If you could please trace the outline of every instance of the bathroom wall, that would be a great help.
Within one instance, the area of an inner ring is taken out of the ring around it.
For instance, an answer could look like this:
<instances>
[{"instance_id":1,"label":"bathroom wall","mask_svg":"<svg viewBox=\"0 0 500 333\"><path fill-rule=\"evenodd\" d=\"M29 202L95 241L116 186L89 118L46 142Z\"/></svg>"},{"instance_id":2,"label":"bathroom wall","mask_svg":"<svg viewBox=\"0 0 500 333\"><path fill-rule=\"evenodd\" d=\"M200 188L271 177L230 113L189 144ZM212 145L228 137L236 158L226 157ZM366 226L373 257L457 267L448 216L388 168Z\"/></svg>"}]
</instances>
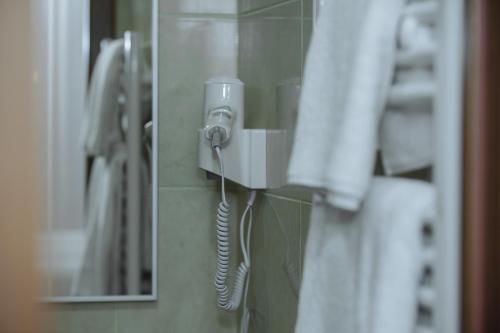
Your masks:
<instances>
[{"instance_id":1,"label":"bathroom wall","mask_svg":"<svg viewBox=\"0 0 500 333\"><path fill-rule=\"evenodd\" d=\"M115 28L116 36L121 36L125 31L130 30L137 31L141 33L145 42L147 43L151 43L151 24L152 4L150 1L136 0L115 0Z\"/></svg>"},{"instance_id":2,"label":"bathroom wall","mask_svg":"<svg viewBox=\"0 0 500 333\"><path fill-rule=\"evenodd\" d=\"M202 124L203 82L213 76L237 76L237 1L175 0L159 0L159 166L158 276L158 301L138 303L62 304L46 310L48 319L46 333L65 333L93 332L97 333L156 332L188 333L193 332L237 332L239 317L237 313L228 314L217 310L213 280L215 265L215 225L214 221L220 190L213 181L207 181L205 176L197 167L197 140L196 131ZM229 200L236 213L238 207L236 192L229 191ZM236 225L235 213L231 224ZM233 229L233 240L237 230Z\"/></svg>"},{"instance_id":3,"label":"bathroom wall","mask_svg":"<svg viewBox=\"0 0 500 333\"><path fill-rule=\"evenodd\" d=\"M284 103L278 100L278 87L290 88L292 97L296 91L296 85L301 83L305 55L312 29L312 0L281 1L277 0L239 0L239 43L238 76L245 84L245 126L252 128L285 128L294 130L289 122L286 127L279 119L282 104L288 104L292 106L288 111L294 113L293 100ZM310 191L289 186L283 189L267 191L261 196L256 206L252 247L252 270L250 296L250 306L253 316L251 331L255 333L293 332L296 316L298 298L297 294L301 276L302 260L310 213ZM244 204L245 197L243 193L240 197L240 205ZM281 221L281 225L273 211L273 207Z\"/></svg>"},{"instance_id":4,"label":"bathroom wall","mask_svg":"<svg viewBox=\"0 0 500 333\"><path fill-rule=\"evenodd\" d=\"M213 285L213 277L215 266L215 212L219 197L219 188L216 182L206 180L204 175L197 167L196 129L201 126L202 114L203 82L213 76L238 76L246 85L246 127L278 127L276 87L285 81L300 82L303 70L304 56L311 30L312 0L239 0L210 1L204 0L159 0L159 147L158 302L136 303L64 304L47 310L48 320L46 331L52 333L166 332L179 333L202 332L238 332L239 314L227 314L217 310ZM256 206L253 243L253 268L250 295L250 307L254 315L252 332L293 332L297 303L296 286L301 274L301 266L310 209L310 192L288 186L283 190L267 191L260 196ZM246 201L244 190L230 188L229 198L235 212L241 211ZM277 222L270 204L274 207L282 222ZM285 272L284 265L291 267L292 275ZM234 213L232 225L236 225L237 217Z\"/></svg>"}]
</instances>

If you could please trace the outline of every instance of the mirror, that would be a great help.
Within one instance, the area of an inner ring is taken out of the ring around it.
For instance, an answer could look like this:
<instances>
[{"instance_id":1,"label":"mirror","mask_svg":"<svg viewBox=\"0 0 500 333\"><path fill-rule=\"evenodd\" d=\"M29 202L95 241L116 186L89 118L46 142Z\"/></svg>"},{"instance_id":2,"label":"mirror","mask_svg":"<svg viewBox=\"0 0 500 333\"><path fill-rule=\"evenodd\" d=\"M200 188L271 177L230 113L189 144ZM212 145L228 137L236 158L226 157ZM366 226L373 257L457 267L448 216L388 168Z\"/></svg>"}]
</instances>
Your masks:
<instances>
[{"instance_id":1,"label":"mirror","mask_svg":"<svg viewBox=\"0 0 500 333\"><path fill-rule=\"evenodd\" d=\"M35 82L39 112L40 141L42 154L45 201L45 214L38 233L40 271L44 274L42 298L51 301L109 301L156 300L156 148L156 110L154 106L155 68L152 56L155 45L152 41L152 0L41 0L35 2L33 13L37 26Z\"/></svg>"}]
</instances>

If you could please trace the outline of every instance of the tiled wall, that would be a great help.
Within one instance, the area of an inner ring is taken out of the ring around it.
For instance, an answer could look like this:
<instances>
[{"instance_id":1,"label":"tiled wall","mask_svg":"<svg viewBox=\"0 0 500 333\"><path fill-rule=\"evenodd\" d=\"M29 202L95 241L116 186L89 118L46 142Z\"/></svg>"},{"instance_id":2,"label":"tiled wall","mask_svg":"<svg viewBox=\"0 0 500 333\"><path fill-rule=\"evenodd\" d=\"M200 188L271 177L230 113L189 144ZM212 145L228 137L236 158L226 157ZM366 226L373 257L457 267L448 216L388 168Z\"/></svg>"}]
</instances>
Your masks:
<instances>
[{"instance_id":1,"label":"tiled wall","mask_svg":"<svg viewBox=\"0 0 500 333\"><path fill-rule=\"evenodd\" d=\"M283 80L301 77L306 48L311 30L311 0L278 1L274 0L219 0L160 0L159 14L159 162L158 281L159 297L158 302L132 303L68 304L46 311L49 319L46 331L52 333L68 333L91 332L102 333L149 332L187 333L196 332L238 332L239 315L223 313L216 308L213 281L215 265L215 212L219 197L219 189L213 181L207 181L197 167L196 129L201 126L202 114L203 82L213 76L239 76L246 84L246 126L251 127L273 127L276 123L276 85ZM308 192L300 189L289 188L282 190L268 192L261 196L256 208L253 247L253 268L250 301L254 317L253 332L266 333L292 332L295 320L297 297L282 264L289 263L296 268L296 277L300 278L302 257L310 207ZM240 211L245 202L245 192L230 190L229 198L235 212ZM274 216L271 205L275 208L282 222L281 227Z\"/></svg>"},{"instance_id":2,"label":"tiled wall","mask_svg":"<svg viewBox=\"0 0 500 333\"><path fill-rule=\"evenodd\" d=\"M245 126L252 128L277 128L277 86L284 81L300 81L302 76L305 51L308 45L312 28L312 0L281 1L277 0L239 0L239 43L238 76L245 84ZM250 306L253 316L251 331L255 333L284 333L293 332L297 308L297 283L301 278L302 260L310 213L310 192L306 190L287 186L285 189L264 192L256 207L255 220L252 247L252 270L250 296ZM281 226L273 211L273 207L281 221ZM239 198L242 206L245 198Z\"/></svg>"},{"instance_id":3,"label":"tiled wall","mask_svg":"<svg viewBox=\"0 0 500 333\"><path fill-rule=\"evenodd\" d=\"M116 36L121 36L125 31L130 30L137 31L141 33L145 42L150 43L151 41L151 30L152 4L150 1L136 0L115 0L115 30Z\"/></svg>"}]
</instances>

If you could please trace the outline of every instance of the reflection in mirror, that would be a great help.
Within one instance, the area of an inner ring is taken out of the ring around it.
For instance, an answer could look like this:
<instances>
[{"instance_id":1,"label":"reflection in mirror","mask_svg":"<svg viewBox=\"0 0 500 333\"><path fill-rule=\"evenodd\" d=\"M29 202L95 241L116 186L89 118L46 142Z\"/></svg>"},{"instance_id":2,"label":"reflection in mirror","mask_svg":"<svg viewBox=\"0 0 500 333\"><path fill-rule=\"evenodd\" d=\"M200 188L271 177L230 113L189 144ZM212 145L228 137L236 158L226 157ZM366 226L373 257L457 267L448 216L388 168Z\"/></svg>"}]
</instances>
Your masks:
<instances>
[{"instance_id":1,"label":"reflection in mirror","mask_svg":"<svg viewBox=\"0 0 500 333\"><path fill-rule=\"evenodd\" d=\"M40 30L38 34L36 83L40 107L41 140L43 155L46 198L46 216L39 232L41 270L44 274L43 296L53 300L78 301L107 299L100 296L128 296L122 299L152 299L155 294L155 266L153 242L155 228L153 214L156 164L153 157L156 148L153 130L151 38L151 2L143 0L54 0L38 1L34 10Z\"/></svg>"}]
</instances>

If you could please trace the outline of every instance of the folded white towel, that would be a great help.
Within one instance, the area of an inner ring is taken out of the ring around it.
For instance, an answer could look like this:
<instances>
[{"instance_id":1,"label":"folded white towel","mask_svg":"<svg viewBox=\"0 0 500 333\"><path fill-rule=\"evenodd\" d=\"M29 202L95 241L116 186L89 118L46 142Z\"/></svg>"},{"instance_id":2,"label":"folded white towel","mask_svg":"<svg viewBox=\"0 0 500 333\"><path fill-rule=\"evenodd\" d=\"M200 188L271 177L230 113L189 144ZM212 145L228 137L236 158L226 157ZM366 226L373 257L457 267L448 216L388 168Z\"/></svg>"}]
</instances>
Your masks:
<instances>
[{"instance_id":1,"label":"folded white towel","mask_svg":"<svg viewBox=\"0 0 500 333\"><path fill-rule=\"evenodd\" d=\"M398 66L395 71L394 83L389 92L387 99L386 109L381 122L379 136L382 161L386 173L390 175L414 170L432 165L434 151L433 145L432 103L436 90L432 68L432 61L435 50L435 38L433 29L429 21L421 19L433 14L436 7L435 1L426 1L411 4L407 6L398 33L398 44L399 48L396 62Z\"/></svg>"},{"instance_id":2,"label":"folded white towel","mask_svg":"<svg viewBox=\"0 0 500 333\"><path fill-rule=\"evenodd\" d=\"M419 297L419 275L421 271L423 246L421 240L421 231L423 222L434 219L435 209L435 193L432 185L418 181L377 177L373 180L371 188L359 212L353 213L344 211L315 200L312 212L310 228L306 246L304 269L296 328L297 333L355 332L362 333L398 333L413 332L416 321L416 307Z\"/></svg>"},{"instance_id":3,"label":"folded white towel","mask_svg":"<svg viewBox=\"0 0 500 333\"><path fill-rule=\"evenodd\" d=\"M382 163L386 174L392 175L410 171L426 167L432 164L434 151L433 132L433 123L430 103L424 103L411 108L408 107L402 110L394 109L390 109L385 112L383 116L380 128L380 146Z\"/></svg>"},{"instance_id":4,"label":"folded white towel","mask_svg":"<svg viewBox=\"0 0 500 333\"><path fill-rule=\"evenodd\" d=\"M394 77L394 83L389 92L387 99L387 109L383 115L381 123L379 136L382 160L386 174L391 175L430 166L433 160L433 138L432 103L436 90L432 70L432 64L421 63L407 64L396 69ZM431 28L420 22L413 16L408 16L403 19L398 36L399 44L403 52L416 52L433 50L434 44ZM418 56L413 58L419 60Z\"/></svg>"},{"instance_id":5,"label":"folded white towel","mask_svg":"<svg viewBox=\"0 0 500 333\"><path fill-rule=\"evenodd\" d=\"M97 59L92 75L88 97L87 111L85 115L83 131L84 147L89 155L97 156L99 155L104 156L110 153L113 145L117 142L121 141L121 137L118 96L120 91L120 79L123 66L123 40L116 40L103 45L100 53Z\"/></svg>"},{"instance_id":6,"label":"folded white towel","mask_svg":"<svg viewBox=\"0 0 500 333\"><path fill-rule=\"evenodd\" d=\"M429 45L424 47L413 50L398 50L396 54L396 66L406 68L414 66L424 67L425 66L432 66L435 58L436 52L436 45Z\"/></svg>"},{"instance_id":7,"label":"folded white towel","mask_svg":"<svg viewBox=\"0 0 500 333\"><path fill-rule=\"evenodd\" d=\"M397 25L398 19L403 7L404 0L365 0L363 1L327 1L322 8L307 58L304 77L304 86L300 100L299 113L292 155L288 172L289 183L318 188L326 193L325 199L331 204L347 210L357 210L368 188L374 167L379 122L392 76Z\"/></svg>"},{"instance_id":8,"label":"folded white towel","mask_svg":"<svg viewBox=\"0 0 500 333\"><path fill-rule=\"evenodd\" d=\"M435 87L434 82L430 81L428 82L412 82L397 84L391 87L387 99L387 103L388 107L399 107L404 108L410 105L415 103L428 101L429 103L433 99L435 92Z\"/></svg>"}]
</instances>

